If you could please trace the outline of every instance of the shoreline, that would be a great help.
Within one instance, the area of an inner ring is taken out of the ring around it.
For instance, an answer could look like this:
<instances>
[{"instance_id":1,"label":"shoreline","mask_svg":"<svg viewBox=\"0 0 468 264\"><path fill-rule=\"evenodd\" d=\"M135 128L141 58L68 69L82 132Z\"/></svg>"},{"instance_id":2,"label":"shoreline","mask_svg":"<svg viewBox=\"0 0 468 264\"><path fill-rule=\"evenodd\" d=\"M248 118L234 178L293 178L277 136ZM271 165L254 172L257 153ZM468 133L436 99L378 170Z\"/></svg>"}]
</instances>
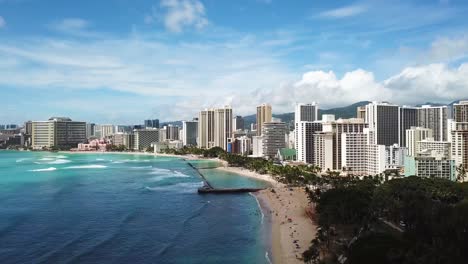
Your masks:
<instances>
[{"instance_id":1,"label":"shoreline","mask_svg":"<svg viewBox=\"0 0 468 264\"><path fill-rule=\"evenodd\" d=\"M317 227L307 215L305 211L309 204L307 196L303 188L297 188L278 187L266 189L255 194L259 202L259 204L271 230L271 242L270 246L271 250L273 263L303 263L302 259L302 253L309 248L312 240L316 236Z\"/></svg>"}]
</instances>

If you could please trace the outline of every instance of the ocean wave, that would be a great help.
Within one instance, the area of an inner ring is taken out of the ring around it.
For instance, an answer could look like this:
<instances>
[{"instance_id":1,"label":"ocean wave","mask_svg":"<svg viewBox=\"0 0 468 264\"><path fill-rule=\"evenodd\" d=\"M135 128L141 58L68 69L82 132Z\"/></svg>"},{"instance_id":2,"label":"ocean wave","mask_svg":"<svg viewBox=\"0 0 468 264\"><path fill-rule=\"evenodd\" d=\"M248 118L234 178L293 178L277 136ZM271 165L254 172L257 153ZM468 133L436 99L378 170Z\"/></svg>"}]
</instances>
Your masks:
<instances>
[{"instance_id":1,"label":"ocean wave","mask_svg":"<svg viewBox=\"0 0 468 264\"><path fill-rule=\"evenodd\" d=\"M83 165L73 166L65 167L65 169L100 169L107 168L107 166L95 164L90 164L92 165Z\"/></svg>"},{"instance_id":2,"label":"ocean wave","mask_svg":"<svg viewBox=\"0 0 468 264\"><path fill-rule=\"evenodd\" d=\"M129 167L132 169L151 169L154 167L150 166L137 166L133 167Z\"/></svg>"},{"instance_id":3,"label":"ocean wave","mask_svg":"<svg viewBox=\"0 0 468 264\"><path fill-rule=\"evenodd\" d=\"M172 173L172 171L168 169L158 168L153 168L151 172L148 173L151 174L158 174L156 175L165 174Z\"/></svg>"},{"instance_id":4,"label":"ocean wave","mask_svg":"<svg viewBox=\"0 0 468 264\"><path fill-rule=\"evenodd\" d=\"M48 167L50 168L37 169L31 170L29 171L36 172L41 172L50 171L54 171L58 169L54 167Z\"/></svg>"},{"instance_id":5,"label":"ocean wave","mask_svg":"<svg viewBox=\"0 0 468 264\"><path fill-rule=\"evenodd\" d=\"M159 186L153 187L145 186L144 189L150 191L176 191L179 193L194 193L198 188L202 187L204 183L202 182L182 182L184 183L179 183L171 185L163 186Z\"/></svg>"},{"instance_id":6,"label":"ocean wave","mask_svg":"<svg viewBox=\"0 0 468 264\"><path fill-rule=\"evenodd\" d=\"M58 159L50 162L46 162L46 164L64 164L69 163L72 161L65 159Z\"/></svg>"},{"instance_id":7,"label":"ocean wave","mask_svg":"<svg viewBox=\"0 0 468 264\"><path fill-rule=\"evenodd\" d=\"M16 162L18 163L31 159L29 158L19 158L21 159L17 159Z\"/></svg>"},{"instance_id":8,"label":"ocean wave","mask_svg":"<svg viewBox=\"0 0 468 264\"><path fill-rule=\"evenodd\" d=\"M49 157L51 156L47 157L45 157L38 160L40 161L52 161L56 159L55 157Z\"/></svg>"}]
</instances>

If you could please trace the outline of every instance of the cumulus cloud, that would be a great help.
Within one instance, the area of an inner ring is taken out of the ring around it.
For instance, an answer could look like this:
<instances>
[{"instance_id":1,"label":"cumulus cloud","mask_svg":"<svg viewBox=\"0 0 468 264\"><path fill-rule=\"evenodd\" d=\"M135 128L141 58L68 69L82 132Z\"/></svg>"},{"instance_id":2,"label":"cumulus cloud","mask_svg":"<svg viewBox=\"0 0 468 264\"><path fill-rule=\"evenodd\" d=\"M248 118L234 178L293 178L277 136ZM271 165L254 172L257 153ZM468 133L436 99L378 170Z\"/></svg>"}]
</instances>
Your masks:
<instances>
[{"instance_id":1,"label":"cumulus cloud","mask_svg":"<svg viewBox=\"0 0 468 264\"><path fill-rule=\"evenodd\" d=\"M163 11L162 18L162 22L168 31L178 33L182 32L186 28L192 27L199 30L203 28L209 24L208 20L206 17L206 12L203 3L198 0L162 0L160 3L160 7ZM154 22L158 20L158 13L157 9L153 9L152 14L145 16L144 21L149 24Z\"/></svg>"},{"instance_id":2,"label":"cumulus cloud","mask_svg":"<svg viewBox=\"0 0 468 264\"><path fill-rule=\"evenodd\" d=\"M448 103L468 96L468 62L457 67L450 68L445 64L432 64L415 67L409 67L404 69L399 73L383 81L377 81L372 72L360 69L345 73L340 79L333 71L312 71L304 73L301 78L295 81L281 84L272 89L261 89L253 91L248 94L237 94L225 101L232 104L239 113L244 114L253 113L255 105L267 102L272 104L275 113L291 112L295 103L300 102L319 102L321 107L328 108L348 105L361 101L388 101L399 104L413 105L428 102ZM222 103L222 97L217 101Z\"/></svg>"},{"instance_id":3,"label":"cumulus cloud","mask_svg":"<svg viewBox=\"0 0 468 264\"><path fill-rule=\"evenodd\" d=\"M1 15L0 18L0 28L3 28L6 24L6 23L3 17Z\"/></svg>"}]
</instances>

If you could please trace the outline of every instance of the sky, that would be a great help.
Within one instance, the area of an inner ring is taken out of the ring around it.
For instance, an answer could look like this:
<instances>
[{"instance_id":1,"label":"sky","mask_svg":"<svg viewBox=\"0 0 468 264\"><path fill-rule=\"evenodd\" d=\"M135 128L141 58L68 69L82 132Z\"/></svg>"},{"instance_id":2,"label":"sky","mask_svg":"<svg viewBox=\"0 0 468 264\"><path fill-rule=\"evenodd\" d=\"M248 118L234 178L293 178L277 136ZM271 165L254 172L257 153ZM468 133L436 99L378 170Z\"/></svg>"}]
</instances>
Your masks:
<instances>
[{"instance_id":1,"label":"sky","mask_svg":"<svg viewBox=\"0 0 468 264\"><path fill-rule=\"evenodd\" d=\"M52 0L0 0L0 123L21 123L27 120L45 120L52 116L68 116L75 120L99 123L138 124L149 118L158 118L163 121L192 119L201 109L231 105L235 115L253 114L257 104L271 103L274 113L293 112L295 102L318 102L322 109L343 106L360 101L387 101L404 105L411 105L429 102L446 103L468 97L468 0L366 0L358 1L336 0L240 0L232 1L210 0L86 0L74 1Z\"/></svg>"}]
</instances>

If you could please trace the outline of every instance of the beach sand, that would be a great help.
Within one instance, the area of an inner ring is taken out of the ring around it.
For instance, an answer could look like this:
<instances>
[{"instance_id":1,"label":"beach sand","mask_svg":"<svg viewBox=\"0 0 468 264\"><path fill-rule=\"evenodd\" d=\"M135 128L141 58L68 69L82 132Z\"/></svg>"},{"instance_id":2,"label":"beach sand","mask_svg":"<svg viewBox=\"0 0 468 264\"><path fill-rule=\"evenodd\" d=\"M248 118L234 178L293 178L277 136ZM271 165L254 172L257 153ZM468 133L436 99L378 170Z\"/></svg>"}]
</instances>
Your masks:
<instances>
[{"instance_id":1,"label":"beach sand","mask_svg":"<svg viewBox=\"0 0 468 264\"><path fill-rule=\"evenodd\" d=\"M271 184L272 187L281 187L285 186L283 184L278 182L271 176L267 174L260 174L250 170L239 167L231 167L226 166L222 167L219 167L215 169L234 173L243 176L253 178L260 180L265 181Z\"/></svg>"},{"instance_id":2,"label":"beach sand","mask_svg":"<svg viewBox=\"0 0 468 264\"><path fill-rule=\"evenodd\" d=\"M317 227L306 214L305 211L309 203L307 195L303 188L292 188L292 192L288 187L278 187L264 190L255 194L260 201L260 205L262 206L262 210L271 223L272 232L271 237L271 243L273 259L273 263L304 263L298 258L302 258L302 253L308 249L316 234Z\"/></svg>"}]
</instances>

